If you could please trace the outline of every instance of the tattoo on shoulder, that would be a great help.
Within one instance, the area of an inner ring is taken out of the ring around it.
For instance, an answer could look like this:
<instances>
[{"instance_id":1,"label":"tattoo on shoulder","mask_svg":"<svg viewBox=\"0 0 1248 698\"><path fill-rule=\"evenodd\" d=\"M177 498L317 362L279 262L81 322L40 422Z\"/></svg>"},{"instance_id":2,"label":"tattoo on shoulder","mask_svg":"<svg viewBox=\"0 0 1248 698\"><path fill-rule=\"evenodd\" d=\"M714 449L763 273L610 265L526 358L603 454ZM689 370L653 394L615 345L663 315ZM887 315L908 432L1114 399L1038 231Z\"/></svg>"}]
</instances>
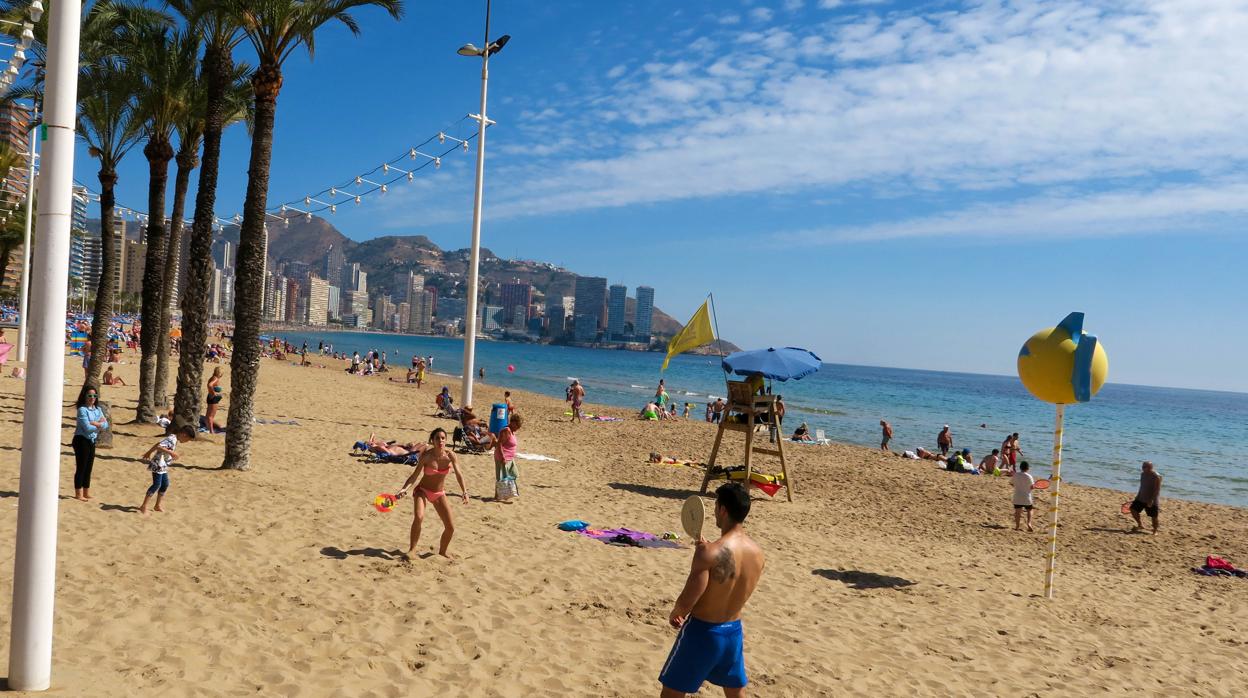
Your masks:
<instances>
[{"instance_id":1,"label":"tattoo on shoulder","mask_svg":"<svg viewBox=\"0 0 1248 698\"><path fill-rule=\"evenodd\" d=\"M710 573L712 580L718 583L724 583L731 579L735 576L735 566L734 557L731 550L726 547L722 547L716 555Z\"/></svg>"}]
</instances>

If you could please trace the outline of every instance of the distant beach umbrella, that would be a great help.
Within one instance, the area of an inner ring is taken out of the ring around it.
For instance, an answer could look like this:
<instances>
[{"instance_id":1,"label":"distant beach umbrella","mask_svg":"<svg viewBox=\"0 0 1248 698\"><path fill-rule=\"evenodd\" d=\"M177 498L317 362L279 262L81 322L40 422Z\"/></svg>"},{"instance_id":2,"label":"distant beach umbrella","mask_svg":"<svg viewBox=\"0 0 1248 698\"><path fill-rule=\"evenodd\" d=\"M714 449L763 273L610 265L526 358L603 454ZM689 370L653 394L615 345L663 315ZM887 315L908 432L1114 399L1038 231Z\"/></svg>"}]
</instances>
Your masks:
<instances>
[{"instance_id":1,"label":"distant beach umbrella","mask_svg":"<svg viewBox=\"0 0 1248 698\"><path fill-rule=\"evenodd\" d=\"M721 364L725 372L743 376L760 374L769 379L782 381L797 380L818 371L822 363L820 358L809 350L793 347L774 348L735 352L723 358Z\"/></svg>"}]
</instances>

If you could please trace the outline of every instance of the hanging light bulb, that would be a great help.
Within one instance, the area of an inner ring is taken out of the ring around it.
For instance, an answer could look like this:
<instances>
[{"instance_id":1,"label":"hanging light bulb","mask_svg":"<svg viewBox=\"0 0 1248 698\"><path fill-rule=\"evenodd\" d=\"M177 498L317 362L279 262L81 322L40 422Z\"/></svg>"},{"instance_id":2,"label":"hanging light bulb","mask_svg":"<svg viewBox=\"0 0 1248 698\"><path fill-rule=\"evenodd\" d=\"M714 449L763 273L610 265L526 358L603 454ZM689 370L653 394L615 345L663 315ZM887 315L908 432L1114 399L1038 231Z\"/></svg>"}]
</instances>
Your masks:
<instances>
[{"instance_id":1,"label":"hanging light bulb","mask_svg":"<svg viewBox=\"0 0 1248 698\"><path fill-rule=\"evenodd\" d=\"M463 151L468 152L469 148L469 144L467 140L463 141L462 142Z\"/></svg>"},{"instance_id":2,"label":"hanging light bulb","mask_svg":"<svg viewBox=\"0 0 1248 698\"><path fill-rule=\"evenodd\" d=\"M287 206L284 204L280 206L280 212L284 214L287 210ZM237 219L237 215L236 214L235 219Z\"/></svg>"},{"instance_id":3,"label":"hanging light bulb","mask_svg":"<svg viewBox=\"0 0 1248 698\"><path fill-rule=\"evenodd\" d=\"M441 161L440 157L435 157L434 160L435 169L440 169L440 165Z\"/></svg>"},{"instance_id":4,"label":"hanging light bulb","mask_svg":"<svg viewBox=\"0 0 1248 698\"><path fill-rule=\"evenodd\" d=\"M362 179L359 175L354 178L354 182L357 186L362 184Z\"/></svg>"},{"instance_id":5,"label":"hanging light bulb","mask_svg":"<svg viewBox=\"0 0 1248 698\"><path fill-rule=\"evenodd\" d=\"M391 166L387 163L383 163L382 168L383 172L388 173Z\"/></svg>"},{"instance_id":6,"label":"hanging light bulb","mask_svg":"<svg viewBox=\"0 0 1248 698\"><path fill-rule=\"evenodd\" d=\"M34 0L31 4L28 9L29 16L33 22L38 22L41 18L44 12L44 6L42 0Z\"/></svg>"},{"instance_id":7,"label":"hanging light bulb","mask_svg":"<svg viewBox=\"0 0 1248 698\"><path fill-rule=\"evenodd\" d=\"M410 182L414 180L414 173L412 172L408 172L407 175L407 180Z\"/></svg>"},{"instance_id":8,"label":"hanging light bulb","mask_svg":"<svg viewBox=\"0 0 1248 698\"><path fill-rule=\"evenodd\" d=\"M381 185L380 188L380 192L383 194L387 193L387 185Z\"/></svg>"},{"instance_id":9,"label":"hanging light bulb","mask_svg":"<svg viewBox=\"0 0 1248 698\"><path fill-rule=\"evenodd\" d=\"M19 47L13 54L13 60L19 62L24 62L26 58L25 51Z\"/></svg>"},{"instance_id":10,"label":"hanging light bulb","mask_svg":"<svg viewBox=\"0 0 1248 698\"><path fill-rule=\"evenodd\" d=\"M330 196L332 197L337 195L337 191L336 188L331 188L330 192Z\"/></svg>"},{"instance_id":11,"label":"hanging light bulb","mask_svg":"<svg viewBox=\"0 0 1248 698\"><path fill-rule=\"evenodd\" d=\"M311 201L311 197L309 196L305 196L304 201L305 205L310 205Z\"/></svg>"},{"instance_id":12,"label":"hanging light bulb","mask_svg":"<svg viewBox=\"0 0 1248 698\"><path fill-rule=\"evenodd\" d=\"M411 148L409 152L409 158L414 160L417 156L417 151L415 148Z\"/></svg>"},{"instance_id":13,"label":"hanging light bulb","mask_svg":"<svg viewBox=\"0 0 1248 698\"><path fill-rule=\"evenodd\" d=\"M287 217L283 219L284 223L284 227L289 227L290 219L291 218Z\"/></svg>"},{"instance_id":14,"label":"hanging light bulb","mask_svg":"<svg viewBox=\"0 0 1248 698\"><path fill-rule=\"evenodd\" d=\"M357 206L361 203L361 197L357 195L357 196L354 197L354 201Z\"/></svg>"},{"instance_id":15,"label":"hanging light bulb","mask_svg":"<svg viewBox=\"0 0 1248 698\"><path fill-rule=\"evenodd\" d=\"M445 143L446 136L443 132L439 132L437 137L438 137L439 144L440 143Z\"/></svg>"},{"instance_id":16,"label":"hanging light bulb","mask_svg":"<svg viewBox=\"0 0 1248 698\"><path fill-rule=\"evenodd\" d=\"M305 221L310 222L312 218L312 216L310 212L309 213L305 213Z\"/></svg>"},{"instance_id":17,"label":"hanging light bulb","mask_svg":"<svg viewBox=\"0 0 1248 698\"><path fill-rule=\"evenodd\" d=\"M329 209L331 213L332 214L336 213L336 207L335 205L331 205L329 208Z\"/></svg>"}]
</instances>

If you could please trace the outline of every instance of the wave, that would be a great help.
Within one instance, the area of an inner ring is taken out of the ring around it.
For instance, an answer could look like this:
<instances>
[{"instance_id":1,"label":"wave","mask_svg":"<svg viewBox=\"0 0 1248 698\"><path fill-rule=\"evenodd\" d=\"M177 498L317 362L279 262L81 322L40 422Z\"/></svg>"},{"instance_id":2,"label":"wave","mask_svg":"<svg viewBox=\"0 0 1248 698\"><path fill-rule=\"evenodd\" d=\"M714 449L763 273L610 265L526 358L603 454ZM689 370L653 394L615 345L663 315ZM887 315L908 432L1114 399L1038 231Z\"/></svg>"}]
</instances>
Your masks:
<instances>
[{"instance_id":1,"label":"wave","mask_svg":"<svg viewBox=\"0 0 1248 698\"><path fill-rule=\"evenodd\" d=\"M790 404L789 408L815 414L835 416L847 416L850 414L844 411L832 409L814 407L797 404Z\"/></svg>"}]
</instances>

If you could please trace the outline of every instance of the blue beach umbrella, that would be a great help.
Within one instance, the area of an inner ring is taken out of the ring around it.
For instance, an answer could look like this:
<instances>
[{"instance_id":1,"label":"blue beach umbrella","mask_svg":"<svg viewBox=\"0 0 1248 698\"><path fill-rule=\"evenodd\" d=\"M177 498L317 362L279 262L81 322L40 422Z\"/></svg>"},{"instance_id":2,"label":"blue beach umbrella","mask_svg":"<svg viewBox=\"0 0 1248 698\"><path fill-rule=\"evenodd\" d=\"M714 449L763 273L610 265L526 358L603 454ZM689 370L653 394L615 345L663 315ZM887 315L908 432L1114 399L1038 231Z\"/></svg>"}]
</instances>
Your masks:
<instances>
[{"instance_id":1,"label":"blue beach umbrella","mask_svg":"<svg viewBox=\"0 0 1248 698\"><path fill-rule=\"evenodd\" d=\"M819 370L822 359L808 350L794 347L774 348L736 352L722 358L722 367L727 372L745 376L755 374L760 374L769 379L783 381L800 379Z\"/></svg>"}]
</instances>

